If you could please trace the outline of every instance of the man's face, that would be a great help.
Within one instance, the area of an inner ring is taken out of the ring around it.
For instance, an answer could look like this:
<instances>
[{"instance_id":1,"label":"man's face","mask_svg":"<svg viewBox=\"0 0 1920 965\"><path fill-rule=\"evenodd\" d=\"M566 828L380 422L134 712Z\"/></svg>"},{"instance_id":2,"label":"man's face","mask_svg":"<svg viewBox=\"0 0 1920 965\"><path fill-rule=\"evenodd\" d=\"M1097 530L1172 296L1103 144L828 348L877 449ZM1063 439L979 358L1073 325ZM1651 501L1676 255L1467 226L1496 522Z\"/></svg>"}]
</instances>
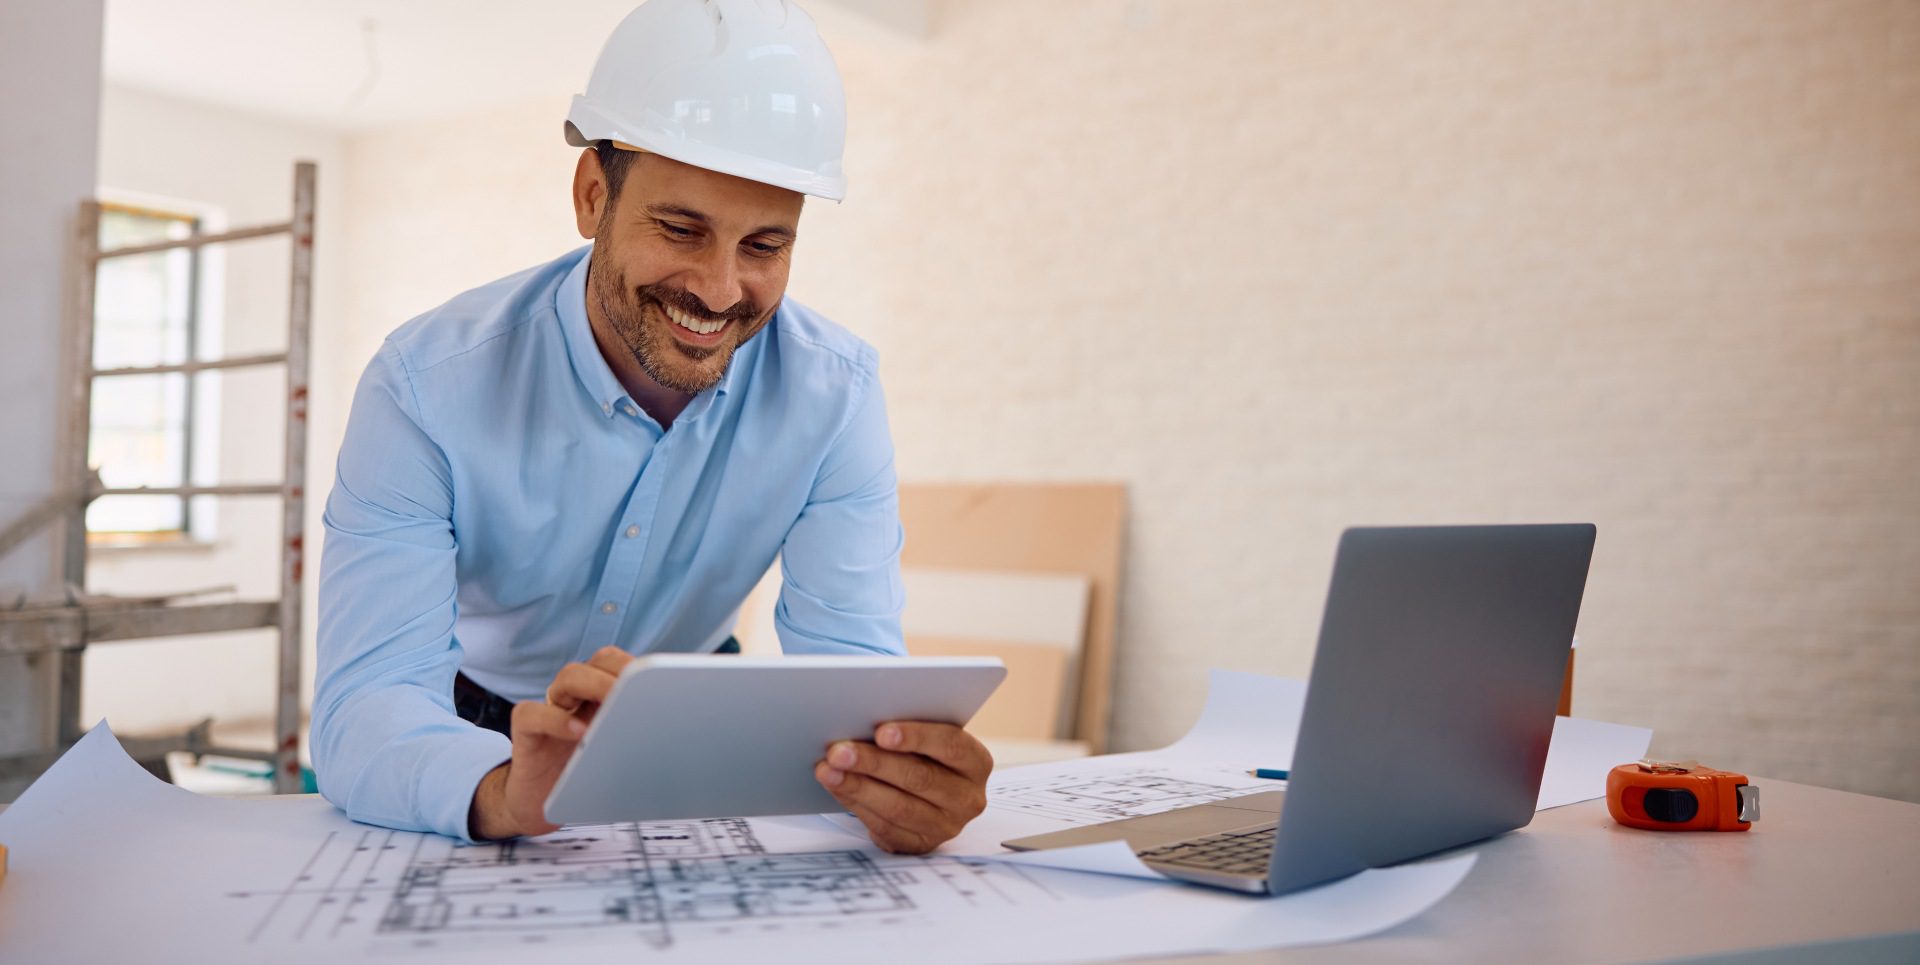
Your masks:
<instances>
[{"instance_id":1,"label":"man's face","mask_svg":"<svg viewBox=\"0 0 1920 965\"><path fill-rule=\"evenodd\" d=\"M574 198L581 234L594 240L587 289L588 304L654 383L675 392L695 394L719 383L735 350L766 326L784 295L803 196L791 191L694 167L653 154L639 154L628 168L616 200L608 204L605 176L592 149L585 151L576 172Z\"/></svg>"}]
</instances>

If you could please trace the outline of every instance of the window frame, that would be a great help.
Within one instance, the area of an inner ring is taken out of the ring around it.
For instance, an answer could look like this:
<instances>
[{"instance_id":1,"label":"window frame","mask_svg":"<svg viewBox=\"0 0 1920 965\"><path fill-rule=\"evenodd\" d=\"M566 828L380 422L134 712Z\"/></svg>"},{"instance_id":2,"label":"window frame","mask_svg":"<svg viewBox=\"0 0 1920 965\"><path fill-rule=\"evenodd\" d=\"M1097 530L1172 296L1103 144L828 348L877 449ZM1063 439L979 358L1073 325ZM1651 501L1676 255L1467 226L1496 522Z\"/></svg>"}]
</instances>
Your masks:
<instances>
[{"instance_id":1,"label":"window frame","mask_svg":"<svg viewBox=\"0 0 1920 965\"><path fill-rule=\"evenodd\" d=\"M85 534L90 549L180 548L212 545L214 512L194 513L194 496L180 495L179 526L161 530L97 530L89 526ZM224 229L224 218L218 208L171 199L145 198L132 192L101 189L98 193L101 213L112 212L186 224L189 238ZM220 282L219 253L204 246L187 246L186 295L183 329L186 362L203 358L203 340L207 332L205 287ZM203 434L218 438L219 432L201 433L203 419L211 417L203 409L197 374L184 374L179 472L182 485L192 485L202 461L197 457ZM89 441L96 430L90 413ZM164 359L156 359L150 364L164 364ZM98 325L97 315L88 324ZM85 360L91 370L93 359Z\"/></svg>"}]
</instances>

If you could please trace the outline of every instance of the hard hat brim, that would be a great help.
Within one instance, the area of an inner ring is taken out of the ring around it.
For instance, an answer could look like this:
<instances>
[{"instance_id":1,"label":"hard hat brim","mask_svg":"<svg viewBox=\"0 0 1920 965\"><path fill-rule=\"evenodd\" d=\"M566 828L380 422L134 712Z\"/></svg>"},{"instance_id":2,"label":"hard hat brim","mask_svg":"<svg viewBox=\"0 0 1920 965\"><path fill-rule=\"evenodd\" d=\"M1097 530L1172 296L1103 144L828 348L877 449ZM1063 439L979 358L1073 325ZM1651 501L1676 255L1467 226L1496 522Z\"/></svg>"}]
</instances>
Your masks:
<instances>
[{"instance_id":1,"label":"hard hat brim","mask_svg":"<svg viewBox=\"0 0 1920 965\"><path fill-rule=\"evenodd\" d=\"M657 125L635 124L610 115L587 101L585 97L576 95L564 131L568 144L578 147L591 147L601 140L612 141L625 148L656 154L696 167L746 179L837 202L844 200L847 179L839 171L814 172L672 136Z\"/></svg>"}]
</instances>

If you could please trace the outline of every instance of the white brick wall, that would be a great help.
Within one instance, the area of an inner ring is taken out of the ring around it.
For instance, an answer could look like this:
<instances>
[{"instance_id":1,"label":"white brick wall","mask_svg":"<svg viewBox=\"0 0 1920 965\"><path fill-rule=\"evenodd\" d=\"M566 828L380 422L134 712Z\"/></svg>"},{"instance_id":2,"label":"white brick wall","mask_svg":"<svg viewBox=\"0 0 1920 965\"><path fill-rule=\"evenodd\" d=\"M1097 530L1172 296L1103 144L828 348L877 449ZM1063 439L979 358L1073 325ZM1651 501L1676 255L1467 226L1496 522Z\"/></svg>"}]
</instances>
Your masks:
<instances>
[{"instance_id":1,"label":"white brick wall","mask_svg":"<svg viewBox=\"0 0 1920 965\"><path fill-rule=\"evenodd\" d=\"M853 101L849 201L808 206L793 292L879 344L905 479L1126 479L1135 505L1122 614L1116 737L1127 748L1174 737L1199 709L1206 666L1305 673L1337 532L1348 524L1591 519L1601 531L1583 622L1577 712L1656 727L1656 750L1755 773L1920 800L1920 3L1904 2L1281 4L1249 0L953 0L926 44L835 44ZM563 102L543 102L429 128L359 136L350 144L356 339L368 340L456 290L547 256L571 237L563 200L572 155L554 141Z\"/></svg>"}]
</instances>

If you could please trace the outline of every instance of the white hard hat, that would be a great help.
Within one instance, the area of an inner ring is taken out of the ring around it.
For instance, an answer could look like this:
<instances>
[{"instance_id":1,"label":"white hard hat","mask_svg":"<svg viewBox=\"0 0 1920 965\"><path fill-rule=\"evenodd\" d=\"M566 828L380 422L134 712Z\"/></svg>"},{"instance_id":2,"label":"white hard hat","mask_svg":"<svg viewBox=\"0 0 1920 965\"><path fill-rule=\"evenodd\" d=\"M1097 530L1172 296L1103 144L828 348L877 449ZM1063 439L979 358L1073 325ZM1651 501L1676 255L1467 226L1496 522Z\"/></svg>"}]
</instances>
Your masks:
<instances>
[{"instance_id":1,"label":"white hard hat","mask_svg":"<svg viewBox=\"0 0 1920 965\"><path fill-rule=\"evenodd\" d=\"M610 35L594 67L585 95L575 95L565 124L568 142L583 148L605 138L624 148L653 152L687 164L837 201L844 197L845 98L836 65L809 16L789 0L648 0L629 14Z\"/></svg>"}]
</instances>

